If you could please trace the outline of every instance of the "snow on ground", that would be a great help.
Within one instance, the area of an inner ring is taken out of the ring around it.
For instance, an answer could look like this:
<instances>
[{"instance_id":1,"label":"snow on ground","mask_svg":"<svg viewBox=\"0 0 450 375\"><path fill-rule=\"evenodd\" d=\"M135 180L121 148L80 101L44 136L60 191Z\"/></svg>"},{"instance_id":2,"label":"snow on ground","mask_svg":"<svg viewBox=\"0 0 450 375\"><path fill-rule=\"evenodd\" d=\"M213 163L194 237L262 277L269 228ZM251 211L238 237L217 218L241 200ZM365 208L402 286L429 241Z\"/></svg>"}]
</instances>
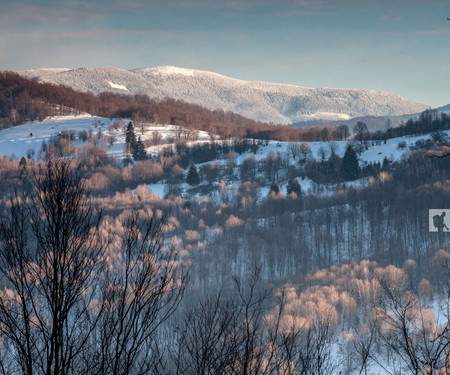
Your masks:
<instances>
[{"instance_id":1,"label":"snow on ground","mask_svg":"<svg viewBox=\"0 0 450 375\"><path fill-rule=\"evenodd\" d=\"M148 190L155 195L157 195L161 197L162 199L167 194L168 190L168 185L164 183L158 183L154 184L151 184L147 185Z\"/></svg>"},{"instance_id":2,"label":"snow on ground","mask_svg":"<svg viewBox=\"0 0 450 375\"><path fill-rule=\"evenodd\" d=\"M79 116L66 116L56 117L40 122L29 122L23 125L1 130L0 133L0 156L14 156L18 158L26 156L32 149L36 157L39 154L44 140L47 141L53 136L65 130L73 129L77 131L85 130L87 131L91 128L96 129L95 125L99 126L100 123L109 124L111 120L85 115ZM102 130L105 130L105 125Z\"/></svg>"},{"instance_id":3,"label":"snow on ground","mask_svg":"<svg viewBox=\"0 0 450 375\"><path fill-rule=\"evenodd\" d=\"M166 75L173 75L194 76L197 71L191 69L181 68L173 66L160 66L158 67L139 69L137 71L141 70L146 70L147 73L151 72L155 74Z\"/></svg>"},{"instance_id":4,"label":"snow on ground","mask_svg":"<svg viewBox=\"0 0 450 375\"><path fill-rule=\"evenodd\" d=\"M399 161L404 157L410 154L409 147L415 144L419 140L430 139L430 134L425 135L409 136L388 139L385 145L382 141L380 145L370 145L368 149L363 151L359 156L360 164L369 163L382 163L385 157L391 161ZM317 142L307 142L314 158L319 161L321 157L321 149L325 149L325 158L328 159L331 153L330 148L330 142L336 146L336 154L343 158L348 144L355 142L341 141L323 142L319 141ZM289 148L290 142L283 142L271 141L267 146L262 148L255 157L256 160L260 160L268 155L269 152L289 153ZM403 150L398 147L400 142L405 142L406 146ZM245 159L246 155L242 155L238 157L239 162ZM443 132L450 137L450 129Z\"/></svg>"},{"instance_id":5,"label":"snow on ground","mask_svg":"<svg viewBox=\"0 0 450 375\"><path fill-rule=\"evenodd\" d=\"M301 116L302 121L318 120L322 119L331 120L347 120L351 119L351 116L347 114L343 113L327 112L318 112L316 113L311 115L307 115L307 114Z\"/></svg>"},{"instance_id":6,"label":"snow on ground","mask_svg":"<svg viewBox=\"0 0 450 375\"><path fill-rule=\"evenodd\" d=\"M125 142L124 125L125 127L129 120L122 120L117 123L117 120L92 116L86 114L78 116L63 116L50 118L41 122L29 122L23 125L6 129L0 130L0 156L6 155L19 157L26 156L29 149L33 149L37 156L44 140L48 141L52 137L63 131L72 129L78 132L84 130L88 132L91 128L94 135L101 130L104 135L113 135L116 139L112 145L107 145L107 151L112 157L122 158ZM390 139L384 144L371 146L359 156L360 162L382 162L385 156L392 161L397 161L409 153L408 147L420 139L429 139L430 135L421 135L419 136L408 136ZM165 147L168 138L175 138L176 132L183 132L182 128L171 125L145 124L143 130L139 124L134 126L136 135L141 137L143 141L151 138L154 131L160 132L163 141L162 145L147 147L147 153L155 155ZM265 158L270 152L289 153L290 142L284 142L270 141L267 145L262 146L254 157L257 161ZM325 152L325 157L328 158L330 154L330 142L309 142L308 144L314 158L320 160L322 148ZM336 147L336 153L342 157L348 145L349 141L333 141ZM197 142L208 142L210 138L207 132L199 132ZM235 162L239 164L246 158L247 154L237 155ZM400 150L397 145L403 140L406 144L406 148ZM119 124L119 129L107 129L114 123ZM450 136L450 129L445 132ZM195 143L191 141L187 144Z\"/></svg>"},{"instance_id":7,"label":"snow on ground","mask_svg":"<svg viewBox=\"0 0 450 375\"><path fill-rule=\"evenodd\" d=\"M367 150L362 153L360 159L366 162L382 162L385 156L391 161L399 161L403 157L409 155L409 146L413 145L419 140L430 139L430 135L418 135L416 136L407 136L396 138L388 139L385 145L383 142L379 145L372 146ZM403 141L406 143L406 147L403 149L398 149L398 144ZM450 134L450 130L444 131L448 137Z\"/></svg>"},{"instance_id":8,"label":"snow on ground","mask_svg":"<svg viewBox=\"0 0 450 375\"><path fill-rule=\"evenodd\" d=\"M105 136L110 135L115 137L115 142L111 145L105 142L104 146L110 156L117 158L124 158L125 134L124 129L130 120L122 120L118 121L84 114L79 116L63 116L53 117L40 122L31 122L15 127L0 130L0 156L6 156L19 158L29 155L32 150L35 161L42 147L44 141L48 142L52 137L57 135L65 130L75 130L77 134L81 131L91 132L94 136L101 131ZM168 138L175 138L176 132L180 130L177 126L165 125L145 124L142 133L142 128L139 124L135 128L136 135L141 137L143 141L151 138L154 131L159 131L162 141L166 142ZM152 146L147 148L147 152L151 154L156 153L168 145L166 143L158 146ZM206 142L210 139L207 132L199 132L198 137L198 142ZM78 140L74 144L79 147L83 147L83 142ZM111 128L114 124L118 125L116 129Z\"/></svg>"},{"instance_id":9,"label":"snow on ground","mask_svg":"<svg viewBox=\"0 0 450 375\"><path fill-rule=\"evenodd\" d=\"M116 84L110 81L108 81L108 82L112 89L113 88L124 90L129 92L128 88L122 85Z\"/></svg>"},{"instance_id":10,"label":"snow on ground","mask_svg":"<svg viewBox=\"0 0 450 375\"><path fill-rule=\"evenodd\" d=\"M81 131L86 131L95 137L100 131L105 136L111 136L114 140L112 144L106 140L98 145L105 148L110 156L120 159L124 158L125 138L125 129L129 120L119 120L97 117L86 114L79 116L69 116L53 117L41 122L29 122L23 125L6 129L0 130L0 156L6 156L19 158L32 155L36 161L45 140L48 144L50 138L57 135L65 130L75 130L77 135ZM391 161L397 161L406 156L410 153L409 146L414 145L417 140L430 138L430 134L419 136L408 136L390 139L377 145L372 145L359 156L360 164L375 162L382 162L385 157ZM162 144L145 148L148 154L154 156L161 152L163 148L167 147L169 139L175 139L177 135L181 137L189 136L183 128L171 125L147 124L135 124L135 134L144 141L151 140L155 131L161 135ZM282 157L289 154L291 165L299 161L292 159L289 149L291 142L270 141L260 147L256 154L248 154L236 155L235 162L238 167L247 157L254 157L257 161L266 158L271 154L279 153ZM304 193L313 193L328 194L336 189L338 185L319 186L309 179L297 178ZM308 142L313 157L319 161L323 154L327 160L330 155L330 142ZM168 187L162 182L147 186L154 194L163 197L168 193ZM333 141L336 154L342 157L349 143L348 141ZM210 135L205 132L198 132L198 141L187 141L188 144L210 142ZM367 179L361 179L346 184L347 186L362 187L367 185ZM268 187L261 187L260 196L266 196L268 192ZM280 189L284 192L288 181L280 183ZM78 147L83 147L83 142L77 139L74 143ZM179 185L183 192L189 191L189 186ZM215 162L225 165L230 161L223 159ZM405 142L406 147L401 150L398 146L400 142ZM240 184L242 181L233 181L232 184ZM204 165L209 163L198 164L199 169ZM445 133L450 136L450 129Z\"/></svg>"}]
</instances>

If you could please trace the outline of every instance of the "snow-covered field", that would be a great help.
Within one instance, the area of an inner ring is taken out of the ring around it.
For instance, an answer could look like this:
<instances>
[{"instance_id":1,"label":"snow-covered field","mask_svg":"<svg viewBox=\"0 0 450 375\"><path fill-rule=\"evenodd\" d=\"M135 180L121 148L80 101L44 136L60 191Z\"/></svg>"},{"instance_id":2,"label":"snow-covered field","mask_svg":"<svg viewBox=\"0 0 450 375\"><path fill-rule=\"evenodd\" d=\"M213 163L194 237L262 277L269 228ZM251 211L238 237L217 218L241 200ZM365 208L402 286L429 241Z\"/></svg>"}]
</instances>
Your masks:
<instances>
[{"instance_id":1,"label":"snow-covered field","mask_svg":"<svg viewBox=\"0 0 450 375\"><path fill-rule=\"evenodd\" d=\"M95 117L87 114L79 116L65 116L55 117L39 122L29 122L25 124L7 129L0 130L0 156L7 156L19 158L28 156L33 149L35 161L38 156L44 141L48 142L52 136L56 136L66 130L75 130L77 134L81 131L92 132L93 136L100 132L106 135L111 135L115 137L114 143L110 145L106 141L104 145L109 155L118 158L124 158L124 153L125 139L124 128L129 120L122 120L118 121L107 118ZM161 135L163 141L170 137L174 137L177 130L176 126L168 125L152 125L146 124L142 134L140 125L136 127L135 132L137 136L141 136L143 141L150 138L154 131L158 131ZM209 135L204 132L199 132L198 138L198 142L205 142L209 140ZM157 152L164 145L148 148L147 151L151 153ZM84 143L77 138L74 145L81 147ZM119 130L110 129L110 125L115 123L119 126Z\"/></svg>"},{"instance_id":2,"label":"snow-covered field","mask_svg":"<svg viewBox=\"0 0 450 375\"><path fill-rule=\"evenodd\" d=\"M23 125L6 129L0 130L0 155L20 158L28 155L32 149L36 159L42 147L43 142L48 140L53 136L65 130L88 131L92 128L95 133L101 130L106 132L106 126L110 123L110 119L106 119L95 117L88 115L82 115L80 116L68 116L54 117L41 122L29 122Z\"/></svg>"}]
</instances>

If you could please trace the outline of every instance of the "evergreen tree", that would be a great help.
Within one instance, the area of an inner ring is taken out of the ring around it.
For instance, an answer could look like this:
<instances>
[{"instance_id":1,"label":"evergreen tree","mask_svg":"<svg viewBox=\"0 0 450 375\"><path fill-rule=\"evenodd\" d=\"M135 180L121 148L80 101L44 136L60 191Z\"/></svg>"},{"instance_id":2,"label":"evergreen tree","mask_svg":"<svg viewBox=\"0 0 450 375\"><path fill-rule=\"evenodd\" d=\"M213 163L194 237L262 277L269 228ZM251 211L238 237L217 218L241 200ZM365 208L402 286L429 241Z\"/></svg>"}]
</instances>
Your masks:
<instances>
[{"instance_id":1,"label":"evergreen tree","mask_svg":"<svg viewBox=\"0 0 450 375\"><path fill-rule=\"evenodd\" d=\"M291 195L289 194L294 193L298 196L296 197L300 196L301 192L301 187L297 179L290 179L286 188L287 190L287 195Z\"/></svg>"},{"instance_id":2,"label":"evergreen tree","mask_svg":"<svg viewBox=\"0 0 450 375\"><path fill-rule=\"evenodd\" d=\"M44 141L42 142L41 149L41 153L45 154L47 151L47 149L48 147L46 142L44 138Z\"/></svg>"},{"instance_id":3,"label":"evergreen tree","mask_svg":"<svg viewBox=\"0 0 450 375\"><path fill-rule=\"evenodd\" d=\"M270 186L269 196L273 191L276 195L277 194L281 191L280 190L277 184L276 183L272 183L271 188Z\"/></svg>"},{"instance_id":4,"label":"evergreen tree","mask_svg":"<svg viewBox=\"0 0 450 375\"><path fill-rule=\"evenodd\" d=\"M355 151L351 145L349 145L346 150L346 151L342 160L341 172L343 179L347 181L351 181L357 179L359 174L359 168L357 156Z\"/></svg>"},{"instance_id":5,"label":"evergreen tree","mask_svg":"<svg viewBox=\"0 0 450 375\"><path fill-rule=\"evenodd\" d=\"M132 149L132 147L136 142L136 137L134 129L133 123L130 121L127 127L126 134L126 143L130 145Z\"/></svg>"},{"instance_id":6,"label":"evergreen tree","mask_svg":"<svg viewBox=\"0 0 450 375\"><path fill-rule=\"evenodd\" d=\"M126 134L126 150L127 154L131 156L131 155L135 156L135 151L137 147L136 135L135 134L133 123L130 121L127 127Z\"/></svg>"},{"instance_id":7,"label":"evergreen tree","mask_svg":"<svg viewBox=\"0 0 450 375\"><path fill-rule=\"evenodd\" d=\"M32 188L32 184L30 174L27 167L27 162L25 158L26 157L22 157L19 163L19 176L22 183L25 191L30 192Z\"/></svg>"},{"instance_id":8,"label":"evergreen tree","mask_svg":"<svg viewBox=\"0 0 450 375\"><path fill-rule=\"evenodd\" d=\"M189 169L188 173L186 177L186 182L190 185L198 185L200 182L200 177L198 173L196 165L193 163L192 163Z\"/></svg>"},{"instance_id":9,"label":"evergreen tree","mask_svg":"<svg viewBox=\"0 0 450 375\"><path fill-rule=\"evenodd\" d=\"M147 155L145 150L145 146L139 135L139 137L137 141L136 141L134 146L132 149L133 156L134 160L142 160L146 159Z\"/></svg>"}]
</instances>

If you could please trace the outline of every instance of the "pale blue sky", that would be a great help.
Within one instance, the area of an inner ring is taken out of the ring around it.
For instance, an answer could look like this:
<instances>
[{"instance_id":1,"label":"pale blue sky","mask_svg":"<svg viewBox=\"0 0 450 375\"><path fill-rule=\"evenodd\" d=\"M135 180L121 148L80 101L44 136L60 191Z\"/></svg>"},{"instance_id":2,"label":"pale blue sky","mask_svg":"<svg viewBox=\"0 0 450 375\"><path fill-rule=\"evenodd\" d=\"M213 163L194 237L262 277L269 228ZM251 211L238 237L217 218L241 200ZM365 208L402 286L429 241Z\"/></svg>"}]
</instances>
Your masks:
<instances>
[{"instance_id":1,"label":"pale blue sky","mask_svg":"<svg viewBox=\"0 0 450 375\"><path fill-rule=\"evenodd\" d=\"M13 0L0 0L0 70L11 70L44 67L114 66L127 69L158 65L168 65L212 71L236 78L248 80L260 80L315 87L366 88L393 91L407 98L438 106L450 103L450 20L450 2L437 0L420 1L408 0L214 0L103 0L95 1Z\"/></svg>"}]
</instances>

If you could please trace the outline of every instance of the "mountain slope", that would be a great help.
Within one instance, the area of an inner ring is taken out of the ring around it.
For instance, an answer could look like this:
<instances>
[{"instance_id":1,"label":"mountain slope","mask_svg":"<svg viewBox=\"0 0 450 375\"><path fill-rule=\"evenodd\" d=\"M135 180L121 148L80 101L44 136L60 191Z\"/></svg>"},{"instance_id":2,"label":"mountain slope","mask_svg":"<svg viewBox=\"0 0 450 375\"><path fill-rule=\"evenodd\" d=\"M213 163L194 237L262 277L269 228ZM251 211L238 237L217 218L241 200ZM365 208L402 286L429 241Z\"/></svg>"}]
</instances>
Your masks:
<instances>
[{"instance_id":1,"label":"mountain slope","mask_svg":"<svg viewBox=\"0 0 450 375\"><path fill-rule=\"evenodd\" d=\"M450 104L448 104L446 105L435 109L439 112L442 112L448 114L450 114Z\"/></svg>"},{"instance_id":2,"label":"mountain slope","mask_svg":"<svg viewBox=\"0 0 450 375\"><path fill-rule=\"evenodd\" d=\"M169 97L204 106L210 109L221 109L238 113L256 120L285 124L306 120L323 119L337 120L363 116L392 116L420 112L430 107L424 104L407 100L394 93L372 90L315 88L255 81L244 81L209 72L165 66L128 70L111 67L95 67L75 69L43 69L20 71L19 73L27 77L42 81L66 85L81 91L89 91L97 94L106 91L134 94L143 94L160 98Z\"/></svg>"}]
</instances>

